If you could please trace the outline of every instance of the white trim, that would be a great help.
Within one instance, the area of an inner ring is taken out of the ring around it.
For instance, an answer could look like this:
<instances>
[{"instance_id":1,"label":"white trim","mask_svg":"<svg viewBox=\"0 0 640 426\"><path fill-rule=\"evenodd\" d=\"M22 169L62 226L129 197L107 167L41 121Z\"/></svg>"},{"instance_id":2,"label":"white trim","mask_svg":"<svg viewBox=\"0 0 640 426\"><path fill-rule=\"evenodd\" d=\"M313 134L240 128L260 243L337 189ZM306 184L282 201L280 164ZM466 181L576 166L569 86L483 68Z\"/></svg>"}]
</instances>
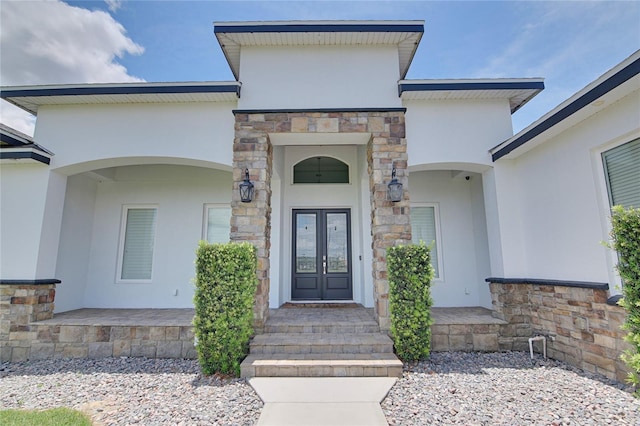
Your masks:
<instances>
[{"instance_id":1,"label":"white trim","mask_svg":"<svg viewBox=\"0 0 640 426\"><path fill-rule=\"evenodd\" d=\"M435 228L436 234L437 262L438 270L438 276L434 276L434 281L440 282L444 282L443 251L443 247L441 231L439 209L439 203L435 202L417 202L415 203L410 203L410 209L422 207L433 207L434 209Z\"/></svg>"},{"instance_id":2,"label":"white trim","mask_svg":"<svg viewBox=\"0 0 640 426\"><path fill-rule=\"evenodd\" d=\"M155 245L155 238L157 227L158 204L125 204L122 206L121 217L121 221L118 252L116 274L115 282L118 284L150 284L153 280L153 270L154 258L156 254ZM125 241L128 211L135 209L156 209L156 222L153 229L154 239L154 247L152 261L152 268L151 277L148 279L122 279L122 273Z\"/></svg>"},{"instance_id":3,"label":"white trim","mask_svg":"<svg viewBox=\"0 0 640 426\"><path fill-rule=\"evenodd\" d=\"M202 236L201 237L203 241L209 242L207 237L208 233L208 215L209 209L229 209L230 213L230 219L232 214L230 204L220 203L205 203L203 206ZM229 236L230 234L230 226L231 226L229 221Z\"/></svg>"}]
</instances>

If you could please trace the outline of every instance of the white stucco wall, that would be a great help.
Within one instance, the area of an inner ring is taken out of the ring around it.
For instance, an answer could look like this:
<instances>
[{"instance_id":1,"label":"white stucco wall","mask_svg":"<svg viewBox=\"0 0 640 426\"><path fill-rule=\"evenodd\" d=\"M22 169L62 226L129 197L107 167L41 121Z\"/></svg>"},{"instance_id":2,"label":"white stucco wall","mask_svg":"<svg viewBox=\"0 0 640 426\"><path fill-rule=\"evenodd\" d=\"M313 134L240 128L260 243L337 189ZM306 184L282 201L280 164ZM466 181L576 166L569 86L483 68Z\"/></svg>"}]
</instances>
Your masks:
<instances>
[{"instance_id":1,"label":"white stucco wall","mask_svg":"<svg viewBox=\"0 0 640 426\"><path fill-rule=\"evenodd\" d=\"M61 312L83 308L88 276L88 267L90 260L90 252L94 226L95 206L98 182L94 179L79 175L68 177L66 194L64 206L56 271L56 278L61 279L62 283L57 286L55 312Z\"/></svg>"},{"instance_id":2,"label":"white stucco wall","mask_svg":"<svg viewBox=\"0 0 640 426\"><path fill-rule=\"evenodd\" d=\"M441 278L434 280L432 291L435 307L467 306L483 306L490 307L491 303L488 286L483 280L488 277L489 267L488 252L481 175L476 173L468 173L461 175L452 171L424 171L409 173L409 188L413 207L422 203L436 203L439 213L441 238L439 252L442 262ZM466 181L465 176L471 177Z\"/></svg>"},{"instance_id":3,"label":"white stucco wall","mask_svg":"<svg viewBox=\"0 0 640 426\"><path fill-rule=\"evenodd\" d=\"M491 157L488 150L499 142L512 136L512 126L508 100L497 100L475 101L465 100L463 101L405 101L406 111L406 132L409 167L420 169L425 165L456 163L476 164L474 171L482 171L481 165L492 166Z\"/></svg>"},{"instance_id":4,"label":"white stucco wall","mask_svg":"<svg viewBox=\"0 0 640 426\"><path fill-rule=\"evenodd\" d=\"M202 236L204 208L204 203L217 203L230 204L231 196L232 176L230 172L194 167L163 165L122 167L116 170L113 180L105 180L96 184L95 200L90 241L90 252L82 303L84 307L109 308L173 308L192 307L195 251ZM133 205L138 204L155 204L158 209L154 250L152 282L148 284L138 284L116 283L118 253L123 205ZM87 228L91 222L88 212L69 212L65 220L66 228L61 243L70 251L58 261L59 278L72 284L74 290L82 290L81 271L73 269L76 262L81 261L86 257L73 258L73 254L79 254L87 245L88 236L77 233L69 221L78 216L82 229ZM90 185L80 179L73 179L70 185L70 199L66 204L89 209L92 200L77 200L91 192ZM76 295L71 296L63 290L62 295L70 296L69 302L60 300L56 302L71 309L79 303Z\"/></svg>"},{"instance_id":5,"label":"white stucco wall","mask_svg":"<svg viewBox=\"0 0 640 426\"><path fill-rule=\"evenodd\" d=\"M237 108L244 109L280 109L400 107L401 103L397 92L397 82L399 78L399 63L397 48L393 46L309 46L305 47L243 47L241 53L240 80L243 86Z\"/></svg>"},{"instance_id":6,"label":"white stucco wall","mask_svg":"<svg viewBox=\"0 0 640 426\"><path fill-rule=\"evenodd\" d=\"M196 164L202 160L231 167L232 161L232 150L234 135L234 118L231 111L236 105L229 103L177 103L171 104L76 105L49 107L41 107L38 114L38 123L35 140L56 154L51 163L51 167L69 175L113 165L113 159L120 159L120 165L144 163L160 163L169 158L169 163L175 163L179 157L186 164Z\"/></svg>"},{"instance_id":7,"label":"white stucco wall","mask_svg":"<svg viewBox=\"0 0 640 426\"><path fill-rule=\"evenodd\" d=\"M640 137L640 123L637 118L640 107L640 92L637 91L596 113L588 119L569 129L543 144L519 156L515 161L496 161L496 169L502 168L503 163L511 163L518 174L522 222L503 226L503 235L522 235L526 268L521 272L528 277L539 278L592 281L615 283L612 252L601 245L601 241L608 240L608 203L600 155L602 151Z\"/></svg>"},{"instance_id":8,"label":"white stucco wall","mask_svg":"<svg viewBox=\"0 0 640 426\"><path fill-rule=\"evenodd\" d=\"M62 209L62 205L64 201L66 177L53 172L44 164L4 163L0 167L0 277L4 279L50 279L54 278Z\"/></svg>"}]
</instances>

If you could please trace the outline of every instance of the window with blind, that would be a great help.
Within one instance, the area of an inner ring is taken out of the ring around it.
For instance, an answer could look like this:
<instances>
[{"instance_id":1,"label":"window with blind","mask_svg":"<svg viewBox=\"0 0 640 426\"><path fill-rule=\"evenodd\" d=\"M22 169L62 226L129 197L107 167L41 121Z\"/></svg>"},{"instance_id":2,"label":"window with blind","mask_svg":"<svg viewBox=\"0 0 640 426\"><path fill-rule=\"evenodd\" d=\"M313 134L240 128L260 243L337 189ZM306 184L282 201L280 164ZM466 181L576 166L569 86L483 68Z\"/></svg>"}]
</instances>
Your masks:
<instances>
[{"instance_id":1,"label":"window with blind","mask_svg":"<svg viewBox=\"0 0 640 426\"><path fill-rule=\"evenodd\" d=\"M640 208L640 139L636 139L604 152L602 156L610 203L611 206L620 205L626 208L633 207Z\"/></svg>"},{"instance_id":2,"label":"window with blind","mask_svg":"<svg viewBox=\"0 0 640 426\"><path fill-rule=\"evenodd\" d=\"M205 208L203 228L203 239L210 243L224 243L229 242L230 234L230 230L231 208L227 205L220 205L206 204Z\"/></svg>"},{"instance_id":3,"label":"window with blind","mask_svg":"<svg viewBox=\"0 0 640 426\"><path fill-rule=\"evenodd\" d=\"M437 205L412 205L410 214L412 231L412 242L417 244L424 240L426 245L430 247L431 251L431 262L434 269L434 278L438 279L442 278L442 268L439 250L440 245L439 241L439 225Z\"/></svg>"},{"instance_id":4,"label":"window with blind","mask_svg":"<svg viewBox=\"0 0 640 426\"><path fill-rule=\"evenodd\" d=\"M155 232L157 213L157 207L153 206L124 206L122 224L123 232L121 232L119 281L150 282L152 275L153 256L155 239Z\"/></svg>"}]
</instances>

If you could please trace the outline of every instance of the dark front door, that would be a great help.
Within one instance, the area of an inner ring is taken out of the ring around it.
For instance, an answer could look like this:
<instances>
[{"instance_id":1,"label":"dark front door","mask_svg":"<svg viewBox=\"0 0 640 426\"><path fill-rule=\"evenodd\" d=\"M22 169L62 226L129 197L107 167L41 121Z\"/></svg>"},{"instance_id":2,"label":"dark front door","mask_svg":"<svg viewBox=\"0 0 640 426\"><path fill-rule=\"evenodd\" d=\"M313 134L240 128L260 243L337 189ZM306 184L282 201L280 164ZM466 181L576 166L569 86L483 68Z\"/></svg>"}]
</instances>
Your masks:
<instances>
[{"instance_id":1,"label":"dark front door","mask_svg":"<svg viewBox=\"0 0 640 426\"><path fill-rule=\"evenodd\" d=\"M325 209L303 210L293 210L292 300L352 300L351 234L350 221L350 209Z\"/></svg>"}]
</instances>

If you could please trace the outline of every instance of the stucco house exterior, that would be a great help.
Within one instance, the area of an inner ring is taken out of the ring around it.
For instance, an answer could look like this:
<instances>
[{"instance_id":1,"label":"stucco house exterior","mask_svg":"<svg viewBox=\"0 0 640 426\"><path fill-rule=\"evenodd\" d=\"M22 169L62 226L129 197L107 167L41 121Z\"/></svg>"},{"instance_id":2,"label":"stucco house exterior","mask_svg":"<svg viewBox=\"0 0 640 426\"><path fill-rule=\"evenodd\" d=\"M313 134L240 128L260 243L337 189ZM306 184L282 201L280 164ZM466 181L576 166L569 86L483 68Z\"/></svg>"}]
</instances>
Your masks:
<instances>
[{"instance_id":1,"label":"stucco house exterior","mask_svg":"<svg viewBox=\"0 0 640 426\"><path fill-rule=\"evenodd\" d=\"M610 284L609 296L616 294L615 255L599 243L607 239L611 189L625 183L611 175L618 150L632 163L621 172L634 178L622 203L638 206L640 115L640 52L633 55L515 136L510 116L545 88L542 78L443 80L404 80L424 31L423 21L344 21L336 22L216 22L214 33L237 80L224 82L94 84L4 87L2 98L38 116L33 141L2 145L1 246L0 278L5 282L62 281L56 290L55 312L87 308L192 308L195 249L200 239L212 241L250 241L259 248L259 282L255 311L256 325L263 323L270 308L297 301L352 301L374 309L381 329L389 329L385 250L392 245L423 241L431 244L436 275L432 291L435 307L495 306L487 277L492 283L531 280ZM390 201L387 187L394 176L404 186L400 201ZM241 201L239 186L248 178L255 188L251 202Z\"/></svg>"}]
</instances>

